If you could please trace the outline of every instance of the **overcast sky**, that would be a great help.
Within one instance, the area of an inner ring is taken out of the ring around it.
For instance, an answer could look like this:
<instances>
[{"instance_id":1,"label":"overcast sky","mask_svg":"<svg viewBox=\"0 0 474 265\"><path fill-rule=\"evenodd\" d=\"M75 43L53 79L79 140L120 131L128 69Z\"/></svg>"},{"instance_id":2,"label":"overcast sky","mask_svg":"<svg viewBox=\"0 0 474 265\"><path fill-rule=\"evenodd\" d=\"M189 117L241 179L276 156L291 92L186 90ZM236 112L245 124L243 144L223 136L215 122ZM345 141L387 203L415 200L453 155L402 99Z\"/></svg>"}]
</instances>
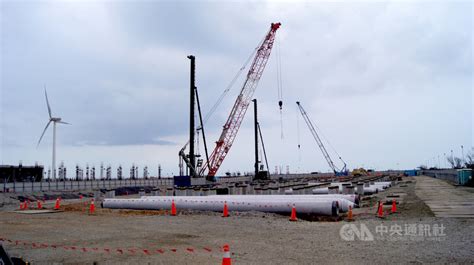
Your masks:
<instances>
[{"instance_id":1,"label":"overcast sky","mask_svg":"<svg viewBox=\"0 0 474 265\"><path fill-rule=\"evenodd\" d=\"M46 85L53 115L73 124L57 126L57 163L63 161L69 168L69 176L76 164L124 166L126 173L133 162L141 167L148 165L153 176L161 163L164 175L178 174L178 151L187 142L189 101L189 54L196 55L196 81L200 94L203 112L207 113L274 22L283 23L277 34L282 70L283 104L283 140L281 134L278 104L276 48L272 53L254 97L259 100L259 116L272 173L277 165L292 172L329 171L328 166L297 109L295 102L300 101L314 122L351 168L361 167L381 169L413 168L425 163L445 165L443 153L461 156L461 144L466 153L473 145L473 1L419 2L268 2L260 1L227 3L196 1L8 1L1 1L0 159L2 164L34 164L36 160L48 168L51 164L52 132L50 127L38 149L36 145L48 118L43 89ZM232 148L217 174L229 171L253 171L253 108L250 107ZM247 67L207 125L209 149L213 148L246 75ZM327 146L336 164L341 165L332 148Z\"/></svg>"}]
</instances>

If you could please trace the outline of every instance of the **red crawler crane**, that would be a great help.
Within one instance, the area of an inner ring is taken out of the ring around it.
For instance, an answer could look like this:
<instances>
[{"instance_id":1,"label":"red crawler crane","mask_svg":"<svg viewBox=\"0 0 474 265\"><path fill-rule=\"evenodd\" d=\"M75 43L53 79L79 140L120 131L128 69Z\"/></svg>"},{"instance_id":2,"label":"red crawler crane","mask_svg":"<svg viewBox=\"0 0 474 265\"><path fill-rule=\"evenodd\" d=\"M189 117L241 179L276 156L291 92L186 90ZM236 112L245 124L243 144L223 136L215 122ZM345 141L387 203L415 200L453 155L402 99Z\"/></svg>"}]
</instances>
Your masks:
<instances>
[{"instance_id":1,"label":"red crawler crane","mask_svg":"<svg viewBox=\"0 0 474 265\"><path fill-rule=\"evenodd\" d=\"M257 86L258 83L261 77L272 50L276 32L282 23L272 23L270 29L258 50L248 73L241 91L236 100L225 125L223 126L223 130L209 159L209 160L201 169L200 176L208 168L208 180L213 180L218 170L231 147L239 129Z\"/></svg>"}]
</instances>

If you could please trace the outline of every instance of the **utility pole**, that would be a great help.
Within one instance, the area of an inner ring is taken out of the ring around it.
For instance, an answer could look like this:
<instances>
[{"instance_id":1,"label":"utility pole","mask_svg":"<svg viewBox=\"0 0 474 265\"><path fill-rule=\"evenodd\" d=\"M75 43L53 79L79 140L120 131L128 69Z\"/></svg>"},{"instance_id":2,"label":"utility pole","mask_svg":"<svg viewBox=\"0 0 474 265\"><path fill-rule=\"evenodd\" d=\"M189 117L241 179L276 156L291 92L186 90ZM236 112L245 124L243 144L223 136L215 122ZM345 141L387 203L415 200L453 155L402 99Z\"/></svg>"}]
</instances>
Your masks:
<instances>
[{"instance_id":1,"label":"utility pole","mask_svg":"<svg viewBox=\"0 0 474 265\"><path fill-rule=\"evenodd\" d=\"M195 177L196 176L196 172L194 171L195 167L195 159L194 148L195 138L194 140L195 132L195 96L195 56L191 55L190 54L187 58L191 59L190 72L190 120L189 143L189 161L192 168L189 168L189 172L191 177Z\"/></svg>"},{"instance_id":2,"label":"utility pole","mask_svg":"<svg viewBox=\"0 0 474 265\"><path fill-rule=\"evenodd\" d=\"M452 161L453 165L452 163L452 168L455 168L454 156L453 155L453 150L451 150L451 157Z\"/></svg>"},{"instance_id":3,"label":"utility pole","mask_svg":"<svg viewBox=\"0 0 474 265\"><path fill-rule=\"evenodd\" d=\"M252 101L254 102L254 127L255 145L255 175L254 179L256 179L258 175L259 169L258 147L258 125L257 106L257 99L253 99Z\"/></svg>"}]
</instances>

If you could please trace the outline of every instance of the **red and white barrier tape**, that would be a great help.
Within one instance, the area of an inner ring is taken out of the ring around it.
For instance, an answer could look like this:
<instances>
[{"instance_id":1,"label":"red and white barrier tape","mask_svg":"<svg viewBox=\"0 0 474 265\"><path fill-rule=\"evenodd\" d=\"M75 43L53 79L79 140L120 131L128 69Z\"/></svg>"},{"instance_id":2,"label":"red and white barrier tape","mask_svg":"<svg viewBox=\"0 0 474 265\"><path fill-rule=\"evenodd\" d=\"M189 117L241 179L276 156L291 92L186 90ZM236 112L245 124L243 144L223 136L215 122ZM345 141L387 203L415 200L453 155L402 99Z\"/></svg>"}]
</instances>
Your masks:
<instances>
[{"instance_id":1,"label":"red and white barrier tape","mask_svg":"<svg viewBox=\"0 0 474 265\"><path fill-rule=\"evenodd\" d=\"M175 248L157 248L153 247L145 248L130 248L94 247L70 246L65 245L53 244L42 243L36 242L31 242L19 240L14 240L0 237L0 241L18 246L30 247L34 249L44 249L48 248L57 250L62 249L70 251L78 251L84 253L93 252L109 254L116 254L123 255L127 254L136 255L151 255L155 254L176 253L191 253L189 254L206 253L219 252L223 251L219 248L201 247L185 247L181 249Z\"/></svg>"}]
</instances>

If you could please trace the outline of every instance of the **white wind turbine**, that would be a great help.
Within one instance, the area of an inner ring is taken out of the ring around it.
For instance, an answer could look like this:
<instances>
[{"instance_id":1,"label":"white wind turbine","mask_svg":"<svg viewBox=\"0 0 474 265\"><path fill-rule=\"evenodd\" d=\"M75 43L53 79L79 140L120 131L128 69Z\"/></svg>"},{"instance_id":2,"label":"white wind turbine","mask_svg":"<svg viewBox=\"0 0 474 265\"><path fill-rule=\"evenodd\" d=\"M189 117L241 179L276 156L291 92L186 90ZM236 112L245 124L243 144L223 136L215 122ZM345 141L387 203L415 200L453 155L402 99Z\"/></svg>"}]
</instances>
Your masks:
<instances>
[{"instance_id":1,"label":"white wind turbine","mask_svg":"<svg viewBox=\"0 0 474 265\"><path fill-rule=\"evenodd\" d=\"M71 124L61 120L61 118L57 117L52 117L52 114L48 99L47 93L45 87L45 93L46 101L48 109L49 116L49 120L38 142L37 147L38 147L47 129L51 122L53 122L53 138L52 159L52 176L53 180L56 180L56 129L56 123L67 124Z\"/></svg>"}]
</instances>

